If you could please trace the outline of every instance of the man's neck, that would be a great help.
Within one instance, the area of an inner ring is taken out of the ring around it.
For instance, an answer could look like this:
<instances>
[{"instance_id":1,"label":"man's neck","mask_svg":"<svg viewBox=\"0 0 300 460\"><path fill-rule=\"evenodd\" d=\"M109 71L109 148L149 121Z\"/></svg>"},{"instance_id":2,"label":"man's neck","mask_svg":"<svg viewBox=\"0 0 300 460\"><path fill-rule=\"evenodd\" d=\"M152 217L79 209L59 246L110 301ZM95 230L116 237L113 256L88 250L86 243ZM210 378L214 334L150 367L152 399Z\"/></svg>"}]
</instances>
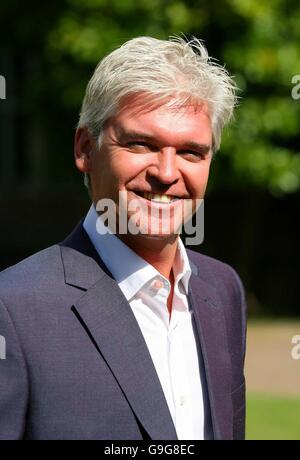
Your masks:
<instances>
[{"instance_id":1,"label":"man's neck","mask_svg":"<svg viewBox=\"0 0 300 460\"><path fill-rule=\"evenodd\" d=\"M178 235L169 239L169 241L164 241L160 239L148 238L143 237L131 239L126 234L126 240L122 235L118 235L120 239L141 257L154 267L158 272L171 282L172 282L171 272L176 254L178 243Z\"/></svg>"}]
</instances>

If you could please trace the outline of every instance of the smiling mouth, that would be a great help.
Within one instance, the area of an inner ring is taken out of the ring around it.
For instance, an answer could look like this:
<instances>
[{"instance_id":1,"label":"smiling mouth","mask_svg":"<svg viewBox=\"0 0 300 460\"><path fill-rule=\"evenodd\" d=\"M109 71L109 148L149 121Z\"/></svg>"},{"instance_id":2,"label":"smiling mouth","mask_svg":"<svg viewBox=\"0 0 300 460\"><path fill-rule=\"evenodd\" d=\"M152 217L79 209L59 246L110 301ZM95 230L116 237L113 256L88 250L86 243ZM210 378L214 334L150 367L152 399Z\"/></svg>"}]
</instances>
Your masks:
<instances>
[{"instance_id":1,"label":"smiling mouth","mask_svg":"<svg viewBox=\"0 0 300 460\"><path fill-rule=\"evenodd\" d=\"M158 194L149 192L138 191L134 191L135 194L149 201L159 203L164 203L169 204L167 203L172 203L179 200L180 198L173 195L162 194Z\"/></svg>"}]
</instances>

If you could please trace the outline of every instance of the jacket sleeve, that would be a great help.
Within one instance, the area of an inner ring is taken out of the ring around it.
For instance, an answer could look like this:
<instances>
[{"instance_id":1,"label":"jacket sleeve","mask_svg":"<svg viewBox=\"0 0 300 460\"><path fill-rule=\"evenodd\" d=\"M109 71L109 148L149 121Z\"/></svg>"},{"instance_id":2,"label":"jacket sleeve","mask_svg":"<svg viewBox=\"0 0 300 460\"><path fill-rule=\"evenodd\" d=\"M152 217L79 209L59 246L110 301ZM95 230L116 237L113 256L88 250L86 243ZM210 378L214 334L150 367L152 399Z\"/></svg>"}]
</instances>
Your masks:
<instances>
[{"instance_id":1,"label":"jacket sleeve","mask_svg":"<svg viewBox=\"0 0 300 460\"><path fill-rule=\"evenodd\" d=\"M28 377L24 357L15 327L7 309L0 298L0 440L15 440L22 439L24 434L26 413L28 398Z\"/></svg>"}]
</instances>

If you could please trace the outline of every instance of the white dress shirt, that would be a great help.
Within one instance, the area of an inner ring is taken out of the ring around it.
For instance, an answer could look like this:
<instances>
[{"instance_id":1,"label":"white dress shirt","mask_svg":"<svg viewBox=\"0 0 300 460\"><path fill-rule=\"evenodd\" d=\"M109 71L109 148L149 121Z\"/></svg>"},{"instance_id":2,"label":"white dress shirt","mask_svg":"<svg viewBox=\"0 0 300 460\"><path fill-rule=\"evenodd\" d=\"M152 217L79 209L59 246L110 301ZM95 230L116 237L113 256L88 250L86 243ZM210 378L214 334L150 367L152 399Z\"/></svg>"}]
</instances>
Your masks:
<instances>
[{"instance_id":1,"label":"white dress shirt","mask_svg":"<svg viewBox=\"0 0 300 460\"><path fill-rule=\"evenodd\" d=\"M170 322L167 301L170 290L170 282L151 265L134 252L106 227L92 205L84 221L83 226L99 255L113 276L130 305L143 335L160 381L165 397L179 440L199 440L204 439L204 408L197 349L192 324L192 313L189 309L187 297L189 280L193 266L189 261L183 243L179 237L173 269L175 283ZM152 394L144 396L152 399ZM153 401L153 410L155 410L155 401Z\"/></svg>"}]
</instances>

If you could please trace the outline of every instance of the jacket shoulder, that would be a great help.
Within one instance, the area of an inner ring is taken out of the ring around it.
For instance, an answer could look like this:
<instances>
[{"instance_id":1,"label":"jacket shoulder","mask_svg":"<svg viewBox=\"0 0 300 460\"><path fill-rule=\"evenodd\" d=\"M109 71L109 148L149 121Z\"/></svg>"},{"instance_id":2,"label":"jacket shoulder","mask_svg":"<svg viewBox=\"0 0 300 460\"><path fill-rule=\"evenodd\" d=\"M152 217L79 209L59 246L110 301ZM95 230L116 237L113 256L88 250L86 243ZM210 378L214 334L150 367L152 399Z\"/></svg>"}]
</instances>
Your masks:
<instances>
[{"instance_id":1,"label":"jacket shoulder","mask_svg":"<svg viewBox=\"0 0 300 460\"><path fill-rule=\"evenodd\" d=\"M207 282L213 285L217 288L220 287L220 283L233 284L234 286L238 285L240 289L242 285L240 278L235 269L230 265L224 262L217 259L197 252L189 249L187 249L187 253L190 261L196 266L198 276Z\"/></svg>"},{"instance_id":2,"label":"jacket shoulder","mask_svg":"<svg viewBox=\"0 0 300 460\"><path fill-rule=\"evenodd\" d=\"M0 298L7 297L12 297L12 298L21 293L25 293L34 288L35 290L44 287L49 286L55 277L63 274L63 268L61 260L60 248L57 244L40 251L14 265L7 268L0 272Z\"/></svg>"}]
</instances>

